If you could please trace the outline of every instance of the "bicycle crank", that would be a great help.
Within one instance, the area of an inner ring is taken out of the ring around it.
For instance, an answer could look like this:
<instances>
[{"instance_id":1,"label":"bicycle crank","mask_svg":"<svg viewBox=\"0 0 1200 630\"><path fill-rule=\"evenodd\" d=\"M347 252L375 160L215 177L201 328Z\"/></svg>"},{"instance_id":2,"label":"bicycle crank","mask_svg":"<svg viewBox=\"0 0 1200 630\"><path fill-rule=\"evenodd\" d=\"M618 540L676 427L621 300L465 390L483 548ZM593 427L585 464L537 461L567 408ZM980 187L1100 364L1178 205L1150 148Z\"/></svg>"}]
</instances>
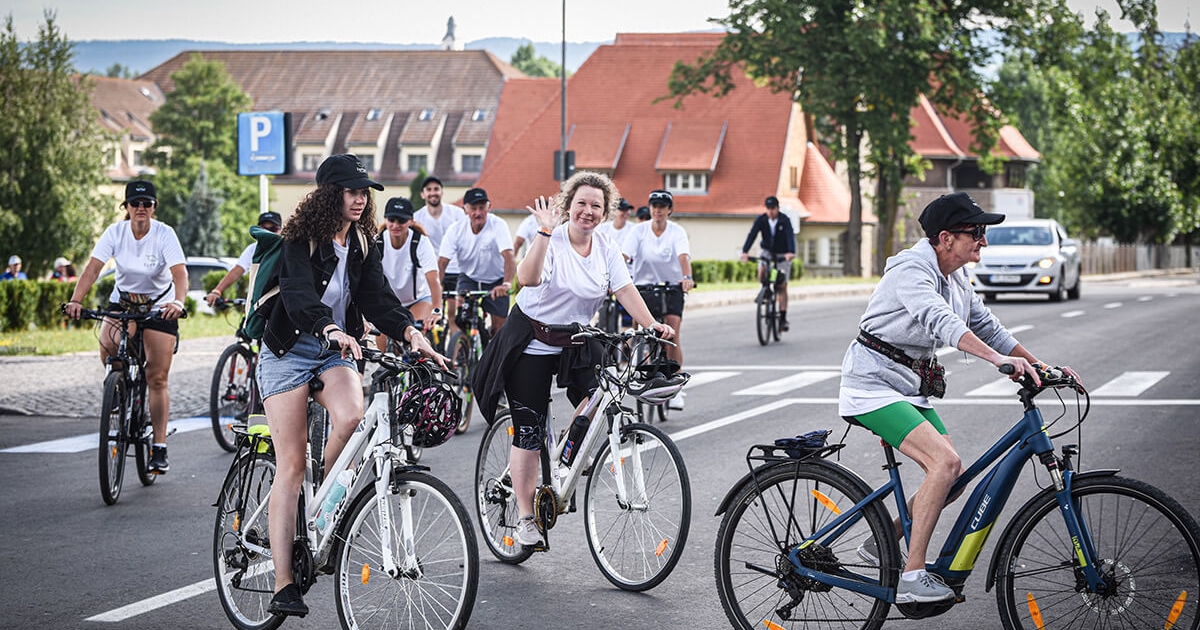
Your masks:
<instances>
[{"instance_id":1,"label":"bicycle crank","mask_svg":"<svg viewBox=\"0 0 1200 630\"><path fill-rule=\"evenodd\" d=\"M535 523L547 544L548 549L548 539L547 532L555 525L558 513L558 497L550 486L540 486L535 493L534 502Z\"/></svg>"}]
</instances>

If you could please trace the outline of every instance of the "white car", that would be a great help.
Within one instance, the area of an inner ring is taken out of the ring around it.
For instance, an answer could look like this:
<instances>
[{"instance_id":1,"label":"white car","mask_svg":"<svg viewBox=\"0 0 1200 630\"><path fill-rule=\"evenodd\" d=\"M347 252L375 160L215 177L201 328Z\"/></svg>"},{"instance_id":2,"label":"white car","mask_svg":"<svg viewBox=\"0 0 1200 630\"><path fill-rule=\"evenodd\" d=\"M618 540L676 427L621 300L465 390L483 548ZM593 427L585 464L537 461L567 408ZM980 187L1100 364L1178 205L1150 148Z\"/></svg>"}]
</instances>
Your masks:
<instances>
[{"instance_id":1,"label":"white car","mask_svg":"<svg viewBox=\"0 0 1200 630\"><path fill-rule=\"evenodd\" d=\"M1062 226L1052 219L1028 219L1024 220L1008 220L988 228L986 234L987 246L981 249L981 262L967 265L975 290L986 300L994 300L999 293L1046 293L1051 301L1080 298L1081 255L1078 242L1070 238Z\"/></svg>"}]
</instances>

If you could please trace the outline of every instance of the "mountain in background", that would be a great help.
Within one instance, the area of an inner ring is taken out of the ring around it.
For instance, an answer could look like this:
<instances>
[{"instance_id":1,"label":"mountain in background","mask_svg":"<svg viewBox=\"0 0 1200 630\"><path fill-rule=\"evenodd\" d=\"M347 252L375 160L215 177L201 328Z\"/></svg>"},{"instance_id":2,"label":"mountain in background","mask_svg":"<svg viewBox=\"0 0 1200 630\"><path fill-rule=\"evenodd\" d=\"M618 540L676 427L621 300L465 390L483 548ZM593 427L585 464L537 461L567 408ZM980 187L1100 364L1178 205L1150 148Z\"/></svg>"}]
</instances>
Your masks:
<instances>
[{"instance_id":1,"label":"mountain in background","mask_svg":"<svg viewBox=\"0 0 1200 630\"><path fill-rule=\"evenodd\" d=\"M74 64L78 72L102 75L115 63L127 68L136 76L146 72L184 51L195 50L438 50L440 46L432 44L347 43L343 42L300 42L257 44L238 44L225 42L174 39L170 40L94 40L73 42L75 55ZM507 63L516 49L530 40L500 37L482 39L464 44L464 48L473 50L486 49ZM573 73L597 47L612 42L568 42L566 46L566 68ZM562 51L560 42L533 42L536 54L561 64Z\"/></svg>"}]
</instances>

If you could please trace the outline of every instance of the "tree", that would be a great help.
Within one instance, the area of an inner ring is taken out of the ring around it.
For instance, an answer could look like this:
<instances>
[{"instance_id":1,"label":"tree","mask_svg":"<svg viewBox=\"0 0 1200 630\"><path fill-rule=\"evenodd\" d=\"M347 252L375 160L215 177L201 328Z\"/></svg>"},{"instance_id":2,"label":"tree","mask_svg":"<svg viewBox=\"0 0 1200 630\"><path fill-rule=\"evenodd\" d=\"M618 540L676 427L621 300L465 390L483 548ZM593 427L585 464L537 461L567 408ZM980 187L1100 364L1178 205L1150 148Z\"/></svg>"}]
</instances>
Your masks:
<instances>
[{"instance_id":1,"label":"tree","mask_svg":"<svg viewBox=\"0 0 1200 630\"><path fill-rule=\"evenodd\" d=\"M416 175L409 185L410 191L410 200L413 204L414 210L418 210L424 207L425 203L421 195L423 187L423 183L428 174L424 167L420 167Z\"/></svg>"},{"instance_id":2,"label":"tree","mask_svg":"<svg viewBox=\"0 0 1200 630\"><path fill-rule=\"evenodd\" d=\"M872 165L876 177L881 237L876 265L891 248L902 176L916 166L910 146L910 112L924 93L941 110L969 115L976 129L976 151L985 156L990 152L1002 120L981 96L984 82L980 69L992 54L979 35L983 30L1002 29L1013 43L1046 11L1062 11L1062 0L1016 3L994 0L945 1L880 0L869 4L832 0L731 0L729 17L711 20L729 31L716 49L693 64L677 63L668 86L679 104L684 96L695 93L725 94L734 87L735 73L745 73L759 84L790 95L814 120L821 139L839 160L846 161L852 199L844 271L848 275L861 275L862 204L862 163Z\"/></svg>"},{"instance_id":3,"label":"tree","mask_svg":"<svg viewBox=\"0 0 1200 630\"><path fill-rule=\"evenodd\" d=\"M518 47L510 59L510 64L528 76L533 77L557 77L561 76L562 69L561 65L543 56L538 56L531 42L527 42Z\"/></svg>"},{"instance_id":4,"label":"tree","mask_svg":"<svg viewBox=\"0 0 1200 630\"><path fill-rule=\"evenodd\" d=\"M225 253L221 230L221 220L219 209L223 201L219 192L210 189L206 165L201 161L199 173L196 178L192 193L185 206L185 213L179 224L178 234L185 253L189 255L219 257Z\"/></svg>"},{"instance_id":5,"label":"tree","mask_svg":"<svg viewBox=\"0 0 1200 630\"><path fill-rule=\"evenodd\" d=\"M115 207L116 201L97 192L107 180L105 169L106 137L97 123L95 110L91 107L87 77L74 77L71 43L56 25L53 12L46 12L36 40L23 44L18 41L11 16L7 17L0 39L0 111L4 112L6 124L0 125L0 241L8 250L1 255L20 254L30 276L43 274L58 255L78 261L87 254L100 227L114 215L97 210Z\"/></svg>"},{"instance_id":6,"label":"tree","mask_svg":"<svg viewBox=\"0 0 1200 630\"><path fill-rule=\"evenodd\" d=\"M104 76L111 78L133 79L137 74L131 70L128 66L124 66L118 62L109 66L106 70Z\"/></svg>"}]
</instances>

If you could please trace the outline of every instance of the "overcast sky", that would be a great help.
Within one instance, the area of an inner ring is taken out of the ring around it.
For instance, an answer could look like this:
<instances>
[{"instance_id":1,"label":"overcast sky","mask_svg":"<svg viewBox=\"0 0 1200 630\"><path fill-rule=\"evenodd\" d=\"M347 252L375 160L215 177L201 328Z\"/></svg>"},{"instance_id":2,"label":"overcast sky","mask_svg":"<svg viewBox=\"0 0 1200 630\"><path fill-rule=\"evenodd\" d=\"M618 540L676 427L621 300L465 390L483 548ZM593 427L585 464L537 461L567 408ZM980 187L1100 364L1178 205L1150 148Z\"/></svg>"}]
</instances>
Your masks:
<instances>
[{"instance_id":1,"label":"overcast sky","mask_svg":"<svg viewBox=\"0 0 1200 630\"><path fill-rule=\"evenodd\" d=\"M348 41L408 44L441 42L450 15L456 20L458 40L464 43L489 37L518 37L536 41L558 41L562 31L562 0L442 0L438 2L403 0L220 0L159 0L15 0L8 9L0 8L0 15L12 15L19 40L34 39L45 9L55 10L59 26L72 41L134 39L185 39L247 43L306 41ZM567 3L566 40L585 42L611 41L617 32L683 32L713 29L706 18L728 15L728 0L573 0ZM1200 26L1200 11L1192 0L1158 0L1160 30L1183 31L1185 20L1190 20L1192 32ZM1090 25L1097 4L1116 17L1120 15L1115 0L1067 0L1071 7L1085 14ZM1128 23L1115 23L1117 31L1133 30Z\"/></svg>"}]
</instances>

